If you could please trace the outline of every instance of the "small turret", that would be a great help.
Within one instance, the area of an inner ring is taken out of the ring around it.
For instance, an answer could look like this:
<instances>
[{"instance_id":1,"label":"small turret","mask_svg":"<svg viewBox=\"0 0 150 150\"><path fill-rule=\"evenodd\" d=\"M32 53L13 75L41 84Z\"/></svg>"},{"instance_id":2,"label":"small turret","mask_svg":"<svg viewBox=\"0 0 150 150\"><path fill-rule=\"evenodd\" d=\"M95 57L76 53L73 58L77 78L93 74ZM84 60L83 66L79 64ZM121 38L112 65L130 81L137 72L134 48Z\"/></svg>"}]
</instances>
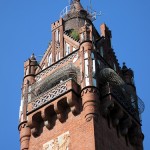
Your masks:
<instances>
[{"instance_id":1,"label":"small turret","mask_svg":"<svg viewBox=\"0 0 150 150\"><path fill-rule=\"evenodd\" d=\"M29 91L29 86L35 82L35 73L37 66L37 62L35 57L33 53L30 58L24 63L24 79L22 89L22 93L20 109L20 117L19 119L20 123L18 127L18 128L20 132L20 136L21 150L24 150L29 148L29 142L31 134L31 131L29 127L28 128L27 119L27 115L26 117L27 109L27 105L30 95L29 93L30 89Z\"/></svg>"},{"instance_id":2,"label":"small turret","mask_svg":"<svg viewBox=\"0 0 150 150\"><path fill-rule=\"evenodd\" d=\"M92 25L88 24L85 20L85 25L84 26L80 28L80 33L79 31L80 35L80 42L87 41L88 40L92 41Z\"/></svg>"},{"instance_id":3,"label":"small turret","mask_svg":"<svg viewBox=\"0 0 150 150\"><path fill-rule=\"evenodd\" d=\"M38 64L34 55L33 53L30 58L24 63L24 83L25 85L28 81L30 83L28 84L33 84L34 82L35 70L36 72L37 64Z\"/></svg>"},{"instance_id":4,"label":"small turret","mask_svg":"<svg viewBox=\"0 0 150 150\"><path fill-rule=\"evenodd\" d=\"M127 84L134 85L134 79L133 81L134 75L134 74L132 70L130 69L132 68L127 68L126 64L124 63L123 62L122 72L124 80Z\"/></svg>"},{"instance_id":5,"label":"small turret","mask_svg":"<svg viewBox=\"0 0 150 150\"><path fill-rule=\"evenodd\" d=\"M110 49L111 47L111 39L112 37L111 32L107 26L105 25L107 24L103 24L100 26L101 36L105 38L106 42L106 44Z\"/></svg>"},{"instance_id":6,"label":"small turret","mask_svg":"<svg viewBox=\"0 0 150 150\"><path fill-rule=\"evenodd\" d=\"M37 62L35 57L33 53L30 58L24 63L24 79L22 87L22 95L21 99L20 114L20 123L24 122L25 120L26 122L26 111L27 113L26 107L29 96L28 91L29 93L29 86L35 82L35 73L37 66Z\"/></svg>"}]
</instances>

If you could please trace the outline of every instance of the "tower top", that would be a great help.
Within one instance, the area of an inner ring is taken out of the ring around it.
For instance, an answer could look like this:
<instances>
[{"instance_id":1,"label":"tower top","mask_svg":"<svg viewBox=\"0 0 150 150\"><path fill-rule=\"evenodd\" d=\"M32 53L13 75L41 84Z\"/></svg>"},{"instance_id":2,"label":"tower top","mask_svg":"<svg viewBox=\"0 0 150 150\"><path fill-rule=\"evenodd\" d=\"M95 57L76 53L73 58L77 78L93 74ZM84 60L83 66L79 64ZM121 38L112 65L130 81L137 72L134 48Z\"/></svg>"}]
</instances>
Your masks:
<instances>
[{"instance_id":1,"label":"tower top","mask_svg":"<svg viewBox=\"0 0 150 150\"><path fill-rule=\"evenodd\" d=\"M80 2L80 0L73 0L73 2Z\"/></svg>"},{"instance_id":2,"label":"tower top","mask_svg":"<svg viewBox=\"0 0 150 150\"><path fill-rule=\"evenodd\" d=\"M70 9L71 12L76 12L82 10L83 10L83 8L80 2L80 0L73 0L71 4L71 9L70 7L71 11Z\"/></svg>"}]
</instances>

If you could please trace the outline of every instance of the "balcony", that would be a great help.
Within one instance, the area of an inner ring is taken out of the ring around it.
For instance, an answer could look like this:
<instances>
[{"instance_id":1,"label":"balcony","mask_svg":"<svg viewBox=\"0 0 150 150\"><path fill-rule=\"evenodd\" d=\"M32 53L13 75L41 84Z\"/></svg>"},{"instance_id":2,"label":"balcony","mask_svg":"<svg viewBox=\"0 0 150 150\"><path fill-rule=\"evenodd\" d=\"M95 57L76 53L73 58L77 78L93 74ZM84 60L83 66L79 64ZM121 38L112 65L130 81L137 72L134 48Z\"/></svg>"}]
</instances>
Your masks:
<instances>
[{"instance_id":1,"label":"balcony","mask_svg":"<svg viewBox=\"0 0 150 150\"><path fill-rule=\"evenodd\" d=\"M49 103L50 103L56 99L70 92L74 92L73 93L78 96L80 90L79 89L79 85L71 78L70 78L66 80L62 82L61 82L52 88L51 88L47 91L42 94L41 94L33 99L32 101L28 103L28 112L27 112L28 114L38 109L38 108L43 106Z\"/></svg>"},{"instance_id":2,"label":"balcony","mask_svg":"<svg viewBox=\"0 0 150 150\"><path fill-rule=\"evenodd\" d=\"M128 92L127 88L119 86L120 85L115 85L111 83L107 83L107 85L103 86L101 90L99 91L101 91L101 95L102 99L108 96L109 95L111 95L114 100L114 102L116 102L120 104L125 110L126 111L132 116L133 116L134 119L140 123L141 121L141 114L144 110L145 107L143 102L139 97L135 95L136 96L132 96L131 93Z\"/></svg>"}]
</instances>

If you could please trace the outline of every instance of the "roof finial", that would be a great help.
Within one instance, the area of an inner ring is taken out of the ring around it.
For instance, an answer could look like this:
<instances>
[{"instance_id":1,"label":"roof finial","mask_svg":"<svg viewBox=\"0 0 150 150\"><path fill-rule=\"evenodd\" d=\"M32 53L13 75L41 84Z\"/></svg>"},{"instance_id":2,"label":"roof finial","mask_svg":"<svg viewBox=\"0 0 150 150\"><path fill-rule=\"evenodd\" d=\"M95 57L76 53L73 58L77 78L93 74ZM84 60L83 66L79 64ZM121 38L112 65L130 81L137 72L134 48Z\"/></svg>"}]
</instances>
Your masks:
<instances>
[{"instance_id":1,"label":"roof finial","mask_svg":"<svg viewBox=\"0 0 150 150\"><path fill-rule=\"evenodd\" d=\"M126 63L124 61L123 64L122 69L125 70L127 69Z\"/></svg>"},{"instance_id":2,"label":"roof finial","mask_svg":"<svg viewBox=\"0 0 150 150\"><path fill-rule=\"evenodd\" d=\"M30 60L36 60L34 53L33 52L30 58Z\"/></svg>"}]
</instances>

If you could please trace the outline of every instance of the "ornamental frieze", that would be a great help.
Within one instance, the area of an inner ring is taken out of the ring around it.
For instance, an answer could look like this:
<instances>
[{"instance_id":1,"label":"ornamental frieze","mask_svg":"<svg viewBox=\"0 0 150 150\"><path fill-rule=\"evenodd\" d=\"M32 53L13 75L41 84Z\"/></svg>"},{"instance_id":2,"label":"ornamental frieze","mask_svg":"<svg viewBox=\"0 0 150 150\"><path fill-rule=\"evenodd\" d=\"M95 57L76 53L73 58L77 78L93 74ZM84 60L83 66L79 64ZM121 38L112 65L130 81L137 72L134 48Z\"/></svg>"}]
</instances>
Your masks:
<instances>
[{"instance_id":1,"label":"ornamental frieze","mask_svg":"<svg viewBox=\"0 0 150 150\"><path fill-rule=\"evenodd\" d=\"M65 133L64 133L56 138L51 140L43 145L43 150L69 150L70 136L69 131Z\"/></svg>"}]
</instances>

